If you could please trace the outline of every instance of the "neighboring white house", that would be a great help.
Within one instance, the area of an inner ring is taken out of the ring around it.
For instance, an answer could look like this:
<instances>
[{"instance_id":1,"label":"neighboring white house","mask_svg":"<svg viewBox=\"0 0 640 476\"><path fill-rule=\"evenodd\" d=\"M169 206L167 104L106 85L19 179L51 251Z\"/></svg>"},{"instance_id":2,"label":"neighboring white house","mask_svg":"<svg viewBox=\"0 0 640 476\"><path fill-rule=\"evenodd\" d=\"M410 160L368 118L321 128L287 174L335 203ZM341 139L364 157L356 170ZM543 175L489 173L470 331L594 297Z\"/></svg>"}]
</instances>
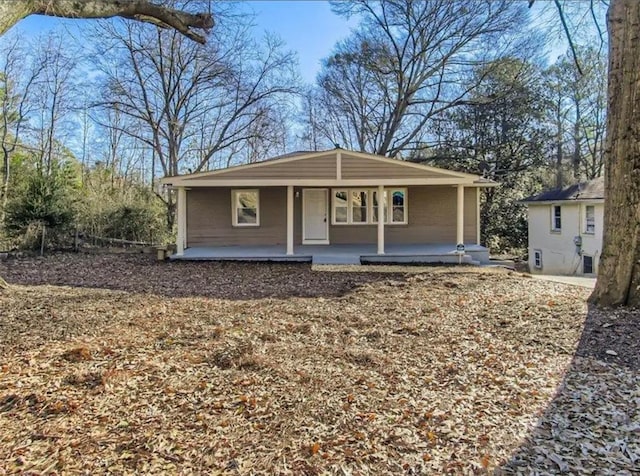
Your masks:
<instances>
[{"instance_id":1,"label":"neighboring white house","mask_svg":"<svg viewBox=\"0 0 640 476\"><path fill-rule=\"evenodd\" d=\"M597 274L602 246L604 200L604 179L600 177L591 181L578 184L559 190L554 190L530 197L524 200L528 207L528 248L530 273L539 274L574 275L593 275Z\"/></svg>"}]
</instances>

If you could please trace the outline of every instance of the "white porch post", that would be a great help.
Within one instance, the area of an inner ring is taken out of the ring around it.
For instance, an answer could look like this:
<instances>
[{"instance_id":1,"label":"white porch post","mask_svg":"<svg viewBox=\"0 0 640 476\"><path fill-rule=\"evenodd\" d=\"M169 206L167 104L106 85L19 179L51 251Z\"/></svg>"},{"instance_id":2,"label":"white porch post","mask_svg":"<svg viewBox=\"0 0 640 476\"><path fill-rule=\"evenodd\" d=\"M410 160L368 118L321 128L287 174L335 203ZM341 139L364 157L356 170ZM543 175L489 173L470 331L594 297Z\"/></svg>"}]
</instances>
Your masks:
<instances>
[{"instance_id":1,"label":"white porch post","mask_svg":"<svg viewBox=\"0 0 640 476\"><path fill-rule=\"evenodd\" d=\"M290 185L287 188L287 240L286 255L294 255L294 187Z\"/></svg>"},{"instance_id":2,"label":"white porch post","mask_svg":"<svg viewBox=\"0 0 640 476\"><path fill-rule=\"evenodd\" d=\"M377 233L377 254L381 255L385 253L385 249L384 222L384 186L379 185L377 190L378 200L377 210L378 214ZM388 212L391 213L391 210Z\"/></svg>"},{"instance_id":3,"label":"white porch post","mask_svg":"<svg viewBox=\"0 0 640 476\"><path fill-rule=\"evenodd\" d=\"M476 244L479 245L481 244L481 218L480 213L481 215L480 200L480 187L476 187L476 230L477 234L476 239Z\"/></svg>"},{"instance_id":4,"label":"white porch post","mask_svg":"<svg viewBox=\"0 0 640 476\"><path fill-rule=\"evenodd\" d=\"M177 250L176 255L183 255L186 243L186 191L185 187L178 187L177 204L177 237L176 242Z\"/></svg>"},{"instance_id":5,"label":"white porch post","mask_svg":"<svg viewBox=\"0 0 640 476\"><path fill-rule=\"evenodd\" d=\"M464 243L464 185L457 185L457 211L456 218L457 216L456 227L456 245Z\"/></svg>"}]
</instances>

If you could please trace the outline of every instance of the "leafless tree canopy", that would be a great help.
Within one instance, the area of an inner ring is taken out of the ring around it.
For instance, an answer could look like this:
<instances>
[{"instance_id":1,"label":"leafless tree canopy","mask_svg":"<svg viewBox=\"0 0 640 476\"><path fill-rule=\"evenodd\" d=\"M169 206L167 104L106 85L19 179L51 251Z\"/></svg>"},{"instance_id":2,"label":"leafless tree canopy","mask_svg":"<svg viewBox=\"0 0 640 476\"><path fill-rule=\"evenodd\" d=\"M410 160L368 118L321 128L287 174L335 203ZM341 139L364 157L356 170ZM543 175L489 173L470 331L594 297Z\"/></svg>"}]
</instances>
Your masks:
<instances>
[{"instance_id":1,"label":"leafless tree canopy","mask_svg":"<svg viewBox=\"0 0 640 476\"><path fill-rule=\"evenodd\" d=\"M507 49L514 47L507 38L526 22L526 5L502 0L453 1L449 0L421 1L391 0L383 2L361 0L354 2L334 2L334 10L343 15L360 15L361 25L352 37L338 45L332 55L326 60L318 81L319 95L326 119L321 121L323 133L334 141L359 150L391 156L414 147L431 119L443 111L460 103L477 84L470 84L466 79L476 65L486 62L498 53L495 46L500 39Z\"/></svg>"},{"instance_id":2,"label":"leafless tree canopy","mask_svg":"<svg viewBox=\"0 0 640 476\"><path fill-rule=\"evenodd\" d=\"M143 25L129 22L104 23L96 32L103 46L111 51L110 55L97 55L104 79L98 106L107 114L98 114L100 125L111 131L117 131L133 140L137 146L152 151L155 164L164 176L228 165L233 161L252 161L254 149L263 154L284 152L283 145L273 144L273 138L279 137L285 121L278 115L286 97L296 93L296 77L293 57L277 39L267 36L261 41L248 37L245 21L234 17L220 23L204 47L185 39L178 32L147 28ZM173 204L169 195L167 205L171 208Z\"/></svg>"}]
</instances>

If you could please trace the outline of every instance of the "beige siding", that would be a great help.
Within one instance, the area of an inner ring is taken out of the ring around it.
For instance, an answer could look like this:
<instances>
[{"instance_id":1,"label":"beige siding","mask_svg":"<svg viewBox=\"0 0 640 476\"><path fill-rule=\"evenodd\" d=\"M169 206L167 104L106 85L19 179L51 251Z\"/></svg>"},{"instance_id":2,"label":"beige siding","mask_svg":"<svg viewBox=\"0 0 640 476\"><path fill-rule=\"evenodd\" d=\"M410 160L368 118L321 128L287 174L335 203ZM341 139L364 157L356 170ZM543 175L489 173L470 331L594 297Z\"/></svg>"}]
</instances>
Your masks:
<instances>
[{"instance_id":1,"label":"beige siding","mask_svg":"<svg viewBox=\"0 0 640 476\"><path fill-rule=\"evenodd\" d=\"M188 246L225 245L259 245L286 244L286 187L269 187L260 189L260 227L232 227L231 222L231 188L198 188L187 191L187 236ZM390 244L430 244L455 243L456 231L456 188L451 186L408 186L408 225L385 225L386 242ZM359 243L377 243L377 225L329 225L330 244ZM476 239L476 188L465 188L465 243L474 244ZM302 188L294 187L294 244L299 245L302 240ZM333 212L330 205L329 216Z\"/></svg>"},{"instance_id":2,"label":"beige siding","mask_svg":"<svg viewBox=\"0 0 640 476\"><path fill-rule=\"evenodd\" d=\"M376 179L399 178L451 178L451 174L440 173L411 166L400 162L396 164L386 162L372 159L357 157L347 157L343 156L341 161L342 163L342 179Z\"/></svg>"},{"instance_id":3,"label":"beige siding","mask_svg":"<svg viewBox=\"0 0 640 476\"><path fill-rule=\"evenodd\" d=\"M202 174L189 179L191 181L207 180L252 179L284 179L288 178L307 179L336 179L336 153L330 155L312 158L289 161L282 163L266 163L246 168L230 169L224 172L213 174Z\"/></svg>"},{"instance_id":4,"label":"beige siding","mask_svg":"<svg viewBox=\"0 0 640 476\"><path fill-rule=\"evenodd\" d=\"M385 242L389 244L433 244L456 243L456 188L451 186L417 186L408 188L408 225L385 225ZM376 243L377 237L377 225L330 225L330 241L335 244L358 243ZM476 244L476 188L465 188L465 202L464 239L467 244Z\"/></svg>"},{"instance_id":5,"label":"beige siding","mask_svg":"<svg viewBox=\"0 0 640 476\"><path fill-rule=\"evenodd\" d=\"M476 204L477 196L476 188L465 188L464 203L465 201L464 210L464 244L476 244L477 240L477 208Z\"/></svg>"},{"instance_id":6,"label":"beige siding","mask_svg":"<svg viewBox=\"0 0 640 476\"><path fill-rule=\"evenodd\" d=\"M231 188L224 188L206 188L192 189L187 192L187 246L226 245L265 245L286 244L286 187L260 188L260 227L232 227Z\"/></svg>"}]
</instances>

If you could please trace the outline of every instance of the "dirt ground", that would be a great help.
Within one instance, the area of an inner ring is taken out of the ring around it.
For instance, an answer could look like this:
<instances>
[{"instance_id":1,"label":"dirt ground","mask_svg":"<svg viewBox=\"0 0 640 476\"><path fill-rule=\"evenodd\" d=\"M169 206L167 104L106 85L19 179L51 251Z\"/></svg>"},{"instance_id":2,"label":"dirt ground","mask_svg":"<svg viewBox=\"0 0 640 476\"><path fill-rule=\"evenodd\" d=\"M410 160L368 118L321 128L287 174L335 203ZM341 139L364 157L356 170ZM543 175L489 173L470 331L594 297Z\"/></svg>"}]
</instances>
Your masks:
<instances>
[{"instance_id":1,"label":"dirt ground","mask_svg":"<svg viewBox=\"0 0 640 476\"><path fill-rule=\"evenodd\" d=\"M0 473L63 474L191 473L218 474L536 474L567 472L578 474L635 474L640 463L639 317L635 311L599 311L586 306L589 290L563 284L537 281L514 272L468 268L365 268L312 270L309 266L235 263L158 263L147 256L62 254L43 259L0 261L0 274L12 285L0 293Z\"/></svg>"}]
</instances>

